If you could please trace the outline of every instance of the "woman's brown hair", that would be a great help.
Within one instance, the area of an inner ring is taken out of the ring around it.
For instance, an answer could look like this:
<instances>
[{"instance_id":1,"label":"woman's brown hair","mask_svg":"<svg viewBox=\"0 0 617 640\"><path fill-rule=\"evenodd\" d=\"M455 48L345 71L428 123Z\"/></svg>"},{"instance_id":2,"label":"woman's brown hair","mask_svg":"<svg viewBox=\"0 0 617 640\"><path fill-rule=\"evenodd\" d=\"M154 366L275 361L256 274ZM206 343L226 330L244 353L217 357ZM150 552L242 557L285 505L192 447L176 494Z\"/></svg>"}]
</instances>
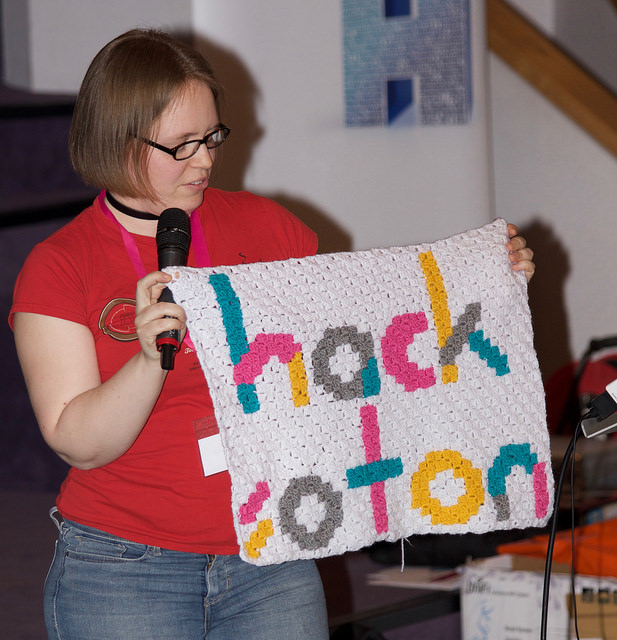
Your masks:
<instances>
[{"instance_id":1,"label":"woman's brown hair","mask_svg":"<svg viewBox=\"0 0 617 640\"><path fill-rule=\"evenodd\" d=\"M86 73L76 100L69 140L69 148L73 166L87 184L110 191L119 196L154 199L153 190L147 179L146 162L151 148L138 141L140 137L151 138L155 132L156 121L171 102L191 80L204 82L213 92L216 106L220 111L221 89L208 62L195 49L163 32L154 30L136 29L122 34L110 42L95 56Z\"/></svg>"}]
</instances>

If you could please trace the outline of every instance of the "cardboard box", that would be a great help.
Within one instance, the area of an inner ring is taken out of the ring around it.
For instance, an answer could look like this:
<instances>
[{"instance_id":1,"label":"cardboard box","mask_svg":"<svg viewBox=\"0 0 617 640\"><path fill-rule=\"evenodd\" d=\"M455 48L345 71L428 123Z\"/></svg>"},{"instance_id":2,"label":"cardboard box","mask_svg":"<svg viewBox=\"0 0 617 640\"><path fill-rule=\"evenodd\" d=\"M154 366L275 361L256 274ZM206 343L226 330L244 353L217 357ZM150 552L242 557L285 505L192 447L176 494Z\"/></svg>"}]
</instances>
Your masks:
<instances>
[{"instance_id":1,"label":"cardboard box","mask_svg":"<svg viewBox=\"0 0 617 640\"><path fill-rule=\"evenodd\" d=\"M579 634L581 639L617 640L617 592L608 590L602 590L598 592L585 592L576 595L576 608ZM567 598L571 609L571 594Z\"/></svg>"},{"instance_id":2,"label":"cardboard box","mask_svg":"<svg viewBox=\"0 0 617 640\"><path fill-rule=\"evenodd\" d=\"M504 555L475 562L465 567L461 588L462 640L538 640L540 633L543 592L543 561ZM592 596L602 594L612 602L617 603L617 579L588 576L577 576L575 586L577 596L579 630L581 640L617 640L616 635L592 635L608 627L617 628L610 619L608 625L601 622L597 601L594 608ZM570 616L571 580L568 567L554 565L551 577L547 626L547 640L572 640L574 628ZM587 598L584 604L582 597L584 593Z\"/></svg>"}]
</instances>

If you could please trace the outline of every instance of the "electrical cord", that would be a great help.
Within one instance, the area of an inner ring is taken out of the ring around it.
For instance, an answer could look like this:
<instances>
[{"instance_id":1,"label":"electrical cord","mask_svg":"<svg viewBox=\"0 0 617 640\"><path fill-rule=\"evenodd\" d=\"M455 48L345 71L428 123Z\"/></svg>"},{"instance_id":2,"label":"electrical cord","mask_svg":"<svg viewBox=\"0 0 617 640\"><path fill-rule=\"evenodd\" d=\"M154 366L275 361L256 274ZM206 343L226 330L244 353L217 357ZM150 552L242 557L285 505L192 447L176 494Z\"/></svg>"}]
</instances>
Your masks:
<instances>
[{"instance_id":1,"label":"electrical cord","mask_svg":"<svg viewBox=\"0 0 617 640\"><path fill-rule=\"evenodd\" d=\"M572 610L577 640L579 635L575 591L575 541L574 472L575 468L574 459L577 439L582 431L583 421L589 418L603 419L617 412L617 401L613 394L609 393L608 389L591 401L588 406L589 412L580 418L574 430L573 436L564 455L555 494L554 507L551 530L549 536L544 574L543 593L541 612L540 640L546 640L551 569L557 522L557 513L565 475L569 462L571 470L570 476L571 496L571 574ZM569 417L573 412L580 413L580 406L574 401L578 396L578 388L585 370L594 352L617 346L617 336L610 336L603 339L595 339L591 340L586 351L580 359L574 373L565 407L556 432L561 433L566 426Z\"/></svg>"},{"instance_id":2,"label":"electrical cord","mask_svg":"<svg viewBox=\"0 0 617 640\"><path fill-rule=\"evenodd\" d=\"M579 638L575 591L575 539L574 474L575 464L574 457L577 440L581 433L583 421L589 419L604 419L617 411L617 403L610 393L604 392L592 400L588 405L589 411L584 416L580 418L564 455L555 494L553 515L547 550L544 574L541 624L540 631L540 640L546 640L550 581L553 551L557 527L558 511L565 475L570 463L571 507L571 584L573 616L577 640Z\"/></svg>"},{"instance_id":3,"label":"electrical cord","mask_svg":"<svg viewBox=\"0 0 617 640\"><path fill-rule=\"evenodd\" d=\"M542 603L541 610L540 640L546 640L547 636L548 606L550 591L550 582L553 552L557 527L558 513L558 507L562 491L565 476L575 448L576 440L581 429L582 418L577 425L573 436L567 448L563 458L555 494L552 520L547 549L544 574Z\"/></svg>"},{"instance_id":4,"label":"electrical cord","mask_svg":"<svg viewBox=\"0 0 617 640\"><path fill-rule=\"evenodd\" d=\"M574 622L574 626L576 634L576 639L579 640L578 620L577 609L575 585L576 566L575 557L575 508L574 497L576 458L576 444L582 430L582 418L575 430L573 437L573 442L572 455L570 467L571 507L571 566L570 577L572 600L572 615Z\"/></svg>"}]
</instances>

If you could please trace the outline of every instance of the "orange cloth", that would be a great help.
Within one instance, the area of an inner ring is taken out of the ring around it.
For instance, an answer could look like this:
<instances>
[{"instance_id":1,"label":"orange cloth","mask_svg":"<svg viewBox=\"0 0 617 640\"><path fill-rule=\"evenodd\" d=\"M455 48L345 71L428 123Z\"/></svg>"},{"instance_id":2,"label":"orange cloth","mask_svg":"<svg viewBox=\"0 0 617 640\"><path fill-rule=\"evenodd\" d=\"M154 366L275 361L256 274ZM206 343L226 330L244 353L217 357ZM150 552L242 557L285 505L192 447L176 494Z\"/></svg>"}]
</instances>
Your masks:
<instances>
[{"instance_id":1,"label":"orange cloth","mask_svg":"<svg viewBox=\"0 0 617 640\"><path fill-rule=\"evenodd\" d=\"M575 571L580 574L613 577L617 577L617 518L575 528L574 544L575 548ZM547 553L548 541L548 534L498 546L497 552L501 554L509 554L545 558ZM572 532L568 529L557 533L555 540L553 552L553 562L572 565Z\"/></svg>"}]
</instances>

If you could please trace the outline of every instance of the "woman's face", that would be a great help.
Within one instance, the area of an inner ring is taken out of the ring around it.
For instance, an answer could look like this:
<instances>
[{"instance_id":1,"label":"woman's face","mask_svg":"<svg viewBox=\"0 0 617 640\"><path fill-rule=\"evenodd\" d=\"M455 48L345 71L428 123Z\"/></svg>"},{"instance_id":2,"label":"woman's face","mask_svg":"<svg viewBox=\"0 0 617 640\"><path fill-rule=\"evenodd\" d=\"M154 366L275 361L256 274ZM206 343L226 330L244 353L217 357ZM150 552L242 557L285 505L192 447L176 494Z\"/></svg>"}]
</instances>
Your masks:
<instances>
[{"instance_id":1,"label":"woman's face","mask_svg":"<svg viewBox=\"0 0 617 640\"><path fill-rule=\"evenodd\" d=\"M169 154L155 148L149 150L146 164L149 182L154 189L153 197L154 201L136 199L127 204L137 209L159 214L164 210L171 207L180 208L189 214L202 203L204 192L208 185L216 149L208 149L204 143L193 157L185 160L177 161ZM220 124L212 90L204 83L199 81L191 81L175 100L174 99L160 117L156 134L152 141L168 148L172 148L186 141L201 139Z\"/></svg>"}]
</instances>

